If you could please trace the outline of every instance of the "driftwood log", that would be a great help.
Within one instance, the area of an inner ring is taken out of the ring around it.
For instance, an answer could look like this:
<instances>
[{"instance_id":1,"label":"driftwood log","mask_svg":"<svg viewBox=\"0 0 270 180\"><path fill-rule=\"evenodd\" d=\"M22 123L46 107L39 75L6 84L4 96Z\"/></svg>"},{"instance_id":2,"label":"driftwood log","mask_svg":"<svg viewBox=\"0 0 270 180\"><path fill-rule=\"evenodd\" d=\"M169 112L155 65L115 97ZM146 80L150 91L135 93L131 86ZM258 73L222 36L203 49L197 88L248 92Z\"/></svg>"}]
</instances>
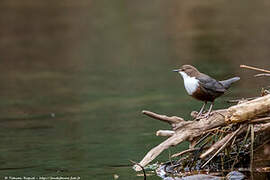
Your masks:
<instances>
[{"instance_id":1,"label":"driftwood log","mask_svg":"<svg viewBox=\"0 0 270 180\"><path fill-rule=\"evenodd\" d=\"M237 123L243 121L249 120L255 117L256 116L269 112L270 106L270 94L267 95L253 100L245 103L239 104L235 106L228 108L228 114L227 114L225 119L226 123Z\"/></svg>"},{"instance_id":2,"label":"driftwood log","mask_svg":"<svg viewBox=\"0 0 270 180\"><path fill-rule=\"evenodd\" d=\"M142 111L142 113L152 118L160 120L168 123L172 126L172 130L161 130L157 131L156 136L167 136L168 138L160 144L149 151L145 156L139 163L141 166L136 165L133 168L137 171L143 170L139 166L144 167L157 157L161 153L165 150L172 146L176 146L184 141L188 141L192 142L203 135L212 131L220 127L222 127L232 123L236 124L245 122L246 124L242 125L235 131L230 133L216 143L202 154L201 154L200 158L204 158L210 154L217 153L227 146L232 139L236 135L247 131L247 124L252 124L260 122L262 124L255 124L254 126L255 132L270 129L270 117L256 118L259 116L266 113L270 113L270 94L265 96L258 98L233 106L228 109L214 111L210 117L201 119L198 121L186 121L182 118L175 116L170 117L165 115L160 115L156 113L148 111ZM191 149L178 153L181 154L192 151L196 148L191 147ZM176 154L174 157L178 155Z\"/></svg>"}]
</instances>

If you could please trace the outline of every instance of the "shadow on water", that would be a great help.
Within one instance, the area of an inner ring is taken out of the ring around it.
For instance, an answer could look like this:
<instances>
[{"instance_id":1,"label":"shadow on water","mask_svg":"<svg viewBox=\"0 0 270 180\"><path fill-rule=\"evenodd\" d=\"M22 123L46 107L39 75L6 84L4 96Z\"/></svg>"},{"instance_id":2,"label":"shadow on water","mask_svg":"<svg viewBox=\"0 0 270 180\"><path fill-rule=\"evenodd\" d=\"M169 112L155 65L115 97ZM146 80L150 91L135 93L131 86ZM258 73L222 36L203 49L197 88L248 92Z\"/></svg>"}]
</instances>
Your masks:
<instances>
[{"instance_id":1,"label":"shadow on water","mask_svg":"<svg viewBox=\"0 0 270 180\"><path fill-rule=\"evenodd\" d=\"M140 114L143 108L166 114L175 114L188 119L191 110L200 108L201 103L194 101L186 95L180 78L170 71L183 64L194 64L200 70L220 79L236 75L243 76L242 81L216 103L216 108L226 107L225 100L234 97L255 96L265 83L264 79L253 79L251 73L238 70L239 64L255 64L267 68L269 55L268 46L270 42L268 36L264 36L268 31L269 1L247 1L244 5L240 2L229 3L221 1L211 3L191 1L186 2L174 1L137 2L80 0L76 1L67 0L59 2L50 0L44 1L30 0L26 2L2 0L0 4L0 22L1 82L0 125L1 129L0 170L1 176L70 176L91 177L91 179L109 179L116 173L122 179L140 179L129 166L129 159L139 161L149 149L160 143L161 139L154 136L155 130L167 128L164 124L150 120ZM179 151L182 147L175 147L162 154L158 161L166 160L171 151ZM156 176L152 176L148 179L161 179ZM251 11L257 15L251 15Z\"/></svg>"}]
</instances>

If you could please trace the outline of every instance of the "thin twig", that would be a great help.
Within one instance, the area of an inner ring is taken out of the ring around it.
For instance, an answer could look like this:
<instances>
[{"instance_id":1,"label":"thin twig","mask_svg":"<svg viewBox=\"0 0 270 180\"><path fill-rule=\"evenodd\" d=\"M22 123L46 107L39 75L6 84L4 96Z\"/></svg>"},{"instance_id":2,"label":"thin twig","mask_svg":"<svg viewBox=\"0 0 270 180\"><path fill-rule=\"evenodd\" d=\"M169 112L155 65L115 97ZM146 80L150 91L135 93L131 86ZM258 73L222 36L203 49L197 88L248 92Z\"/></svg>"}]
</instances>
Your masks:
<instances>
[{"instance_id":1,"label":"thin twig","mask_svg":"<svg viewBox=\"0 0 270 180\"><path fill-rule=\"evenodd\" d=\"M264 73L260 73L262 74L257 74L253 76L255 77L268 76L270 76L270 74Z\"/></svg>"},{"instance_id":2,"label":"thin twig","mask_svg":"<svg viewBox=\"0 0 270 180\"><path fill-rule=\"evenodd\" d=\"M210 135L212 134L209 132L205 135L205 136L200 139L198 139L200 140L196 142L194 146L194 147L199 144L203 141Z\"/></svg>"},{"instance_id":3,"label":"thin twig","mask_svg":"<svg viewBox=\"0 0 270 180\"><path fill-rule=\"evenodd\" d=\"M161 115L150 111L144 110L143 109L142 113L148 116L159 120L162 121L166 122L170 124L175 124L181 122L185 121L182 118L175 116L170 117L165 115Z\"/></svg>"},{"instance_id":4,"label":"thin twig","mask_svg":"<svg viewBox=\"0 0 270 180\"><path fill-rule=\"evenodd\" d=\"M251 124L251 130L250 128L251 132L251 143L250 158L250 169L252 175L253 172L253 158L254 152L253 154L254 146L254 126L255 125Z\"/></svg>"},{"instance_id":5,"label":"thin twig","mask_svg":"<svg viewBox=\"0 0 270 180\"><path fill-rule=\"evenodd\" d=\"M176 157L181 156L184 154L195 151L201 149L199 148L190 148L192 149L188 149L183 151L179 153L174 154L170 157L172 158Z\"/></svg>"},{"instance_id":6,"label":"thin twig","mask_svg":"<svg viewBox=\"0 0 270 180\"><path fill-rule=\"evenodd\" d=\"M146 175L144 167L142 166L138 163L132 160L128 160L131 162L136 165L137 165L142 169L144 177L144 180L146 180Z\"/></svg>"},{"instance_id":7,"label":"thin twig","mask_svg":"<svg viewBox=\"0 0 270 180\"><path fill-rule=\"evenodd\" d=\"M235 136L231 144L234 144L236 140L237 137Z\"/></svg>"},{"instance_id":8,"label":"thin twig","mask_svg":"<svg viewBox=\"0 0 270 180\"><path fill-rule=\"evenodd\" d=\"M169 155L169 160L171 164L172 166L173 164L172 159L170 158L172 158L170 149L168 149Z\"/></svg>"},{"instance_id":9,"label":"thin twig","mask_svg":"<svg viewBox=\"0 0 270 180\"><path fill-rule=\"evenodd\" d=\"M255 152L256 151L270 142L270 139L266 141L262 144L257 147L256 148L254 151Z\"/></svg>"},{"instance_id":10,"label":"thin twig","mask_svg":"<svg viewBox=\"0 0 270 180\"><path fill-rule=\"evenodd\" d=\"M205 131L205 133L212 133L213 135L213 131L220 131L219 128L221 127L216 127L218 128L215 128Z\"/></svg>"},{"instance_id":11,"label":"thin twig","mask_svg":"<svg viewBox=\"0 0 270 180\"><path fill-rule=\"evenodd\" d=\"M270 71L268 70L263 69L250 66L244 65L240 65L241 68L251 69L254 70L267 73L270 73Z\"/></svg>"},{"instance_id":12,"label":"thin twig","mask_svg":"<svg viewBox=\"0 0 270 180\"><path fill-rule=\"evenodd\" d=\"M257 98L259 97L252 97L248 98L245 98L232 100L228 100L225 102L230 103L238 103L240 101L248 100L246 101L252 100Z\"/></svg>"},{"instance_id":13,"label":"thin twig","mask_svg":"<svg viewBox=\"0 0 270 180\"><path fill-rule=\"evenodd\" d=\"M270 120L270 117L263 117L265 118L260 118L252 120L250 120L251 123L255 123L262 122Z\"/></svg>"},{"instance_id":14,"label":"thin twig","mask_svg":"<svg viewBox=\"0 0 270 180\"><path fill-rule=\"evenodd\" d=\"M242 125L234 132L233 133L229 138L216 152L212 157L207 160L207 162L202 165L201 168L205 168L203 167L206 166L219 152L224 149L227 145L237 133L241 130L243 126Z\"/></svg>"},{"instance_id":15,"label":"thin twig","mask_svg":"<svg viewBox=\"0 0 270 180\"><path fill-rule=\"evenodd\" d=\"M241 150L246 143L247 141L248 136L250 131L251 125L249 125L244 139L242 142L242 143L238 151L233 163L231 169L232 172L233 170L233 169L237 161L237 159Z\"/></svg>"}]
</instances>

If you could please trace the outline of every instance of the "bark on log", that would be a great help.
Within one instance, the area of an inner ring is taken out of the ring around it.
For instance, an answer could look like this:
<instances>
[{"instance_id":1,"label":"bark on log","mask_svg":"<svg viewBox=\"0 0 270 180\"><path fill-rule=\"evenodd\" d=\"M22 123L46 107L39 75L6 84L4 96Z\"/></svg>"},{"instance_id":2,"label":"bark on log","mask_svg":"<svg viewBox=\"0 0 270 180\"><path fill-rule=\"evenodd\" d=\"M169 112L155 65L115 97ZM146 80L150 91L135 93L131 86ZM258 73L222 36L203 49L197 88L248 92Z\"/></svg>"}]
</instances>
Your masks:
<instances>
[{"instance_id":1,"label":"bark on log","mask_svg":"<svg viewBox=\"0 0 270 180\"><path fill-rule=\"evenodd\" d=\"M233 106L229 108L228 109L228 113L225 119L226 123L236 123L244 121L249 120L261 114L263 114L270 111L270 94L265 96L264 96L244 103Z\"/></svg>"}]
</instances>

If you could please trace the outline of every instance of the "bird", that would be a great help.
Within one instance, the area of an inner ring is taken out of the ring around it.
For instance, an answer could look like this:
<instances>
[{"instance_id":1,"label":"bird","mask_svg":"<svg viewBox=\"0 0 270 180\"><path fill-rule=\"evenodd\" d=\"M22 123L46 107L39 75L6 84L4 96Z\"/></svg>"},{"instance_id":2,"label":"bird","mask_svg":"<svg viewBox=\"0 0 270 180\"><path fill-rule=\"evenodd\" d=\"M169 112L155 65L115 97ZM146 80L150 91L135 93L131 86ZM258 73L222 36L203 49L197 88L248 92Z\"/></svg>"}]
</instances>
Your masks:
<instances>
[{"instance_id":1,"label":"bird","mask_svg":"<svg viewBox=\"0 0 270 180\"><path fill-rule=\"evenodd\" d=\"M234 77L226 80L220 81L217 80L203 73L199 72L196 68L191 65L183 65L180 69L176 69L172 71L179 73L182 77L184 81L184 85L186 90L189 95L196 99L204 102L204 103L196 117L196 119L207 118L209 117L213 107L215 99L224 94L228 89L231 85L233 83L241 79L239 78L241 77ZM208 111L206 115L202 116L203 111L207 102L211 102L211 104Z\"/></svg>"}]
</instances>

